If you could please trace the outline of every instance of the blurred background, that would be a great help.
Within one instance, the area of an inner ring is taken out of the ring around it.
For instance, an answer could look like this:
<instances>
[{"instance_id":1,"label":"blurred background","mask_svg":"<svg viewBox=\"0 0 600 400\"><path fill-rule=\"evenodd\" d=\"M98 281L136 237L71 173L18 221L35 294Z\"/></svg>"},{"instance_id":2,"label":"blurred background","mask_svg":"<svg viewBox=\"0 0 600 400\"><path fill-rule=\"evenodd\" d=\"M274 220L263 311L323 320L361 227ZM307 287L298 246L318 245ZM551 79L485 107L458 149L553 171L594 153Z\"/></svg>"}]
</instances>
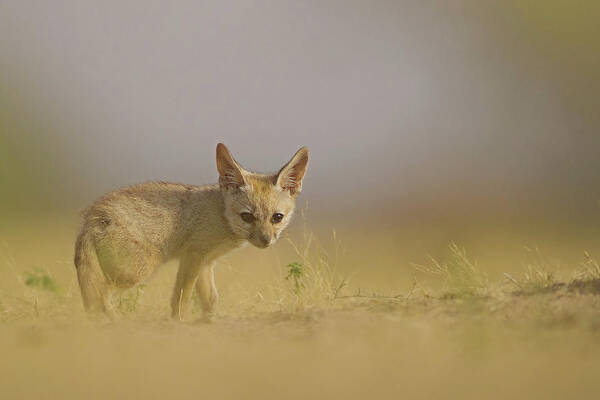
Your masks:
<instances>
[{"instance_id":1,"label":"blurred background","mask_svg":"<svg viewBox=\"0 0 600 400\"><path fill-rule=\"evenodd\" d=\"M337 229L355 271L365 271L363 279L392 287L395 279L410 279L412 262L422 262L428 254L441 258L453 240L466 247L493 272L520 268L524 247L541 246L549 257L574 266L584 250L600 249L600 3L596 1L539 0L499 1L231 1L27 1L5 0L0 3L0 235L29 263L44 263L42 251L37 262L31 248L53 247L48 231L65 233L61 257L68 261L77 228L79 211L101 194L117 187L147 180L166 180L196 184L216 182L215 144L222 140L247 169L275 172L303 144L311 148L311 159L300 203L308 202L308 223L318 231Z\"/></svg>"}]
</instances>

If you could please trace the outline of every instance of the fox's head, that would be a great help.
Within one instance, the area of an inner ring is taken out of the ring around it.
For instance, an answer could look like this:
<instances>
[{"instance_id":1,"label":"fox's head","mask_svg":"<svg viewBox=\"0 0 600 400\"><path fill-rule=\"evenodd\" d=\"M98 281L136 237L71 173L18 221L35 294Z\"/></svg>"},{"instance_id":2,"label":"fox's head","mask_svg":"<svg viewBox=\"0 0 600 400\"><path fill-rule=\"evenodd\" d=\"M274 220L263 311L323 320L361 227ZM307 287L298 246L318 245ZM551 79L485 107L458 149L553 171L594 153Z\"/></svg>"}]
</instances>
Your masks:
<instances>
[{"instance_id":1,"label":"fox's head","mask_svg":"<svg viewBox=\"0 0 600 400\"><path fill-rule=\"evenodd\" d=\"M247 171L234 159L225 145L219 142L216 152L217 166L219 174L219 183L224 200L225 208L225 216L233 232L240 237L247 240L257 247L266 248L275 242L290 221L295 207L296 199L302 188L302 180L305 174L308 162L308 149L304 147L297 151L288 163L276 174L262 174Z\"/></svg>"}]
</instances>

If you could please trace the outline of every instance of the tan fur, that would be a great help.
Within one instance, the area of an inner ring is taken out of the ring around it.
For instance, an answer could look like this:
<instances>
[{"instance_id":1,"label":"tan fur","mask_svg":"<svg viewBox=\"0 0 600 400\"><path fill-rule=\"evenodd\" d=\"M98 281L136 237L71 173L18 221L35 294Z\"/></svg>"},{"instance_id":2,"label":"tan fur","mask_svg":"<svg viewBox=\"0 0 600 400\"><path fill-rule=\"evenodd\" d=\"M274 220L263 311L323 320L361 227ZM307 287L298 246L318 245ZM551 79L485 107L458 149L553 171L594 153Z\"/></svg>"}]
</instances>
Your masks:
<instances>
[{"instance_id":1,"label":"tan fur","mask_svg":"<svg viewBox=\"0 0 600 400\"><path fill-rule=\"evenodd\" d=\"M274 243L290 221L308 161L308 150L302 147L278 174L268 175L246 171L236 162L222 143L217 148L217 166L219 173L219 184L198 186L161 182L149 182L128 187L106 194L91 205L84 213L84 221L75 245L75 263L84 304L87 310L104 312L111 316L115 314L109 298L115 289L131 287L144 281L162 264L172 259L179 259L180 263L171 303L172 317L182 319L195 287L207 318L214 314L218 296L214 281L214 262L221 256L249 242L260 248L265 248ZM256 220L250 223L244 221L239 214L245 212L252 214ZM280 223L275 223L273 216L276 212L285 215Z\"/></svg>"}]
</instances>

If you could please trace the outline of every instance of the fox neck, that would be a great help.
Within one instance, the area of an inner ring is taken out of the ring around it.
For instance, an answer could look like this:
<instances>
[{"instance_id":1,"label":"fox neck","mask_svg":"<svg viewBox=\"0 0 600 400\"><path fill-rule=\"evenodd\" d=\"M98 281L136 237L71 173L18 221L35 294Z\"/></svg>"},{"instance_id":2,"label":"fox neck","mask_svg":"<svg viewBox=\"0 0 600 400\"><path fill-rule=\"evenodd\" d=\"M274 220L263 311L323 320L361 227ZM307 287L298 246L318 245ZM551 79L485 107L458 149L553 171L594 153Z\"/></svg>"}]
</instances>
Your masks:
<instances>
[{"instance_id":1,"label":"fox neck","mask_svg":"<svg viewBox=\"0 0 600 400\"><path fill-rule=\"evenodd\" d=\"M236 248L240 247L247 243L247 240L241 238L233 232L224 214L225 208L225 204L222 193L218 185L209 185L204 187L198 192L198 196L190 203L189 210L185 210L185 214L189 215L189 231L187 235L187 246L183 246L191 251L203 253L211 253L216 252L221 255Z\"/></svg>"}]
</instances>

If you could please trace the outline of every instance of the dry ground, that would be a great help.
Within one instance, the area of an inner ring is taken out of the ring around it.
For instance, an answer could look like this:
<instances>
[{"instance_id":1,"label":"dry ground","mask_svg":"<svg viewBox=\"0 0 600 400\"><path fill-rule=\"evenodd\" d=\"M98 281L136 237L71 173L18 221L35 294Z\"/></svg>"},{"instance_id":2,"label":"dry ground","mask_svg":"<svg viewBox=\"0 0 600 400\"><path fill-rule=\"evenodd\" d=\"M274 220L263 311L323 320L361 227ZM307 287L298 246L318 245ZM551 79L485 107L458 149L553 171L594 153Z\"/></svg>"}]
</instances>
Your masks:
<instances>
[{"instance_id":1,"label":"dry ground","mask_svg":"<svg viewBox=\"0 0 600 400\"><path fill-rule=\"evenodd\" d=\"M291 233L297 248L284 242L264 253L251 248L222 261L217 276L222 299L219 317L212 323L197 322L198 311L187 321L179 324L166 318L175 267L167 264L147 286L126 291L114 300L123 315L118 322L88 318L83 312L71 260L76 221L49 221L3 227L0 279L0 399L49 398L73 399L168 398L402 398L596 398L600 385L600 269L591 255L573 267L559 266L536 251L526 264L507 267L504 271L477 264L461 246L450 247L441 257L415 259L416 266L395 259L394 244L375 238L360 250L349 237L345 252L331 239L316 240L297 231ZM353 268L350 261L368 258L372 260L368 269ZM288 265L297 261L296 269Z\"/></svg>"}]
</instances>

